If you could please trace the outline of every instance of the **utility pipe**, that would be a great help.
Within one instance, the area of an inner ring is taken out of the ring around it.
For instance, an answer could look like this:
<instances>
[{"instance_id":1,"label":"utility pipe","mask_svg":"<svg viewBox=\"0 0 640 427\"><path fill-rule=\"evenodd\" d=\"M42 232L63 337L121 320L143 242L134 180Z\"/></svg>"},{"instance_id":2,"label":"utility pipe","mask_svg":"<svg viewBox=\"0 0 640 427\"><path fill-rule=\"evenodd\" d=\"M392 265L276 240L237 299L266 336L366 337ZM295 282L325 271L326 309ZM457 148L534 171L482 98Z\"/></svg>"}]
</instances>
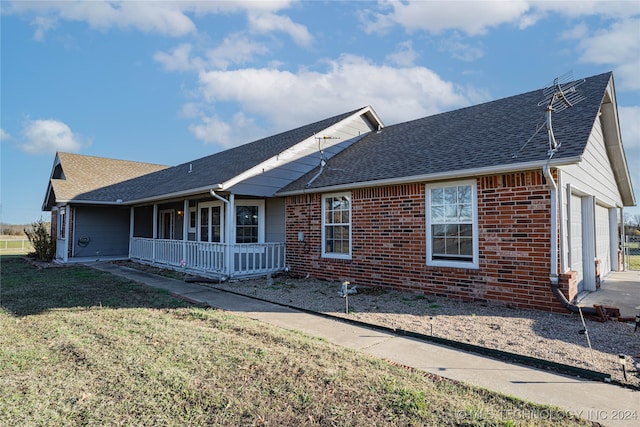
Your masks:
<instances>
[{"instance_id":1,"label":"utility pipe","mask_svg":"<svg viewBox=\"0 0 640 427\"><path fill-rule=\"evenodd\" d=\"M558 238L557 211L557 185L551 173L550 166L551 157L543 169L543 173L549 186L551 195L551 224L550 251L551 255L550 264L550 279L552 291L561 304L570 311L578 314L581 310L583 314L590 315L597 315L596 309L592 307L580 307L568 301L565 296L559 288L558 261Z\"/></svg>"}]
</instances>

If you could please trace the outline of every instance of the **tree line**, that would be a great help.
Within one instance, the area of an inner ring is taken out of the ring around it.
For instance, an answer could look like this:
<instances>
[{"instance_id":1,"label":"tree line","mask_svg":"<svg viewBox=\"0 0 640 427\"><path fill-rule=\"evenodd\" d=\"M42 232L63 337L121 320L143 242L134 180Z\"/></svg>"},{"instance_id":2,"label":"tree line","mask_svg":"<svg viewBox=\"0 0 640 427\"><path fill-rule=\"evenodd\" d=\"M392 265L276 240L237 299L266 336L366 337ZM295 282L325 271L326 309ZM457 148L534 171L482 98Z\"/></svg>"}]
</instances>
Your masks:
<instances>
[{"instance_id":1,"label":"tree line","mask_svg":"<svg viewBox=\"0 0 640 427\"><path fill-rule=\"evenodd\" d=\"M0 223L0 235L7 236L24 236L26 239L25 229L29 230L29 229L33 228L33 224L12 224ZM50 222L45 222L44 224L47 229L50 229Z\"/></svg>"}]
</instances>

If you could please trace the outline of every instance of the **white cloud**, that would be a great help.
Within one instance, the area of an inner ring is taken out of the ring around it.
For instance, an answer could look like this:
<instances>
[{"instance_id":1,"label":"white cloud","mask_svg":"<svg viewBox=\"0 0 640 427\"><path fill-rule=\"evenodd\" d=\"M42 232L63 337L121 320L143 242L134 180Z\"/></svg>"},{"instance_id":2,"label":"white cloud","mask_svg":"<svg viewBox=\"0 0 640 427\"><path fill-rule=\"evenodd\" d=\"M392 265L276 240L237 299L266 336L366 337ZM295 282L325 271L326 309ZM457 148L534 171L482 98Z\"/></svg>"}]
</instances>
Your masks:
<instances>
[{"instance_id":1,"label":"white cloud","mask_svg":"<svg viewBox=\"0 0 640 427\"><path fill-rule=\"evenodd\" d=\"M488 29L506 23L515 23L524 18L530 7L528 2L520 0L506 2L502 1L459 1L443 2L437 1L409 2L392 0L384 3L380 12L371 12L364 18L365 32L383 32L395 25L399 25L410 31L422 30L435 34L439 34L447 30L457 30L470 35L481 35L486 33Z\"/></svg>"},{"instance_id":2,"label":"white cloud","mask_svg":"<svg viewBox=\"0 0 640 427\"><path fill-rule=\"evenodd\" d=\"M220 45L207 51L206 54L209 64L218 69L225 69L232 65L245 64L253 61L255 56L264 54L268 52L267 47L259 43L252 41L245 36L238 34L233 34L224 39Z\"/></svg>"},{"instance_id":3,"label":"white cloud","mask_svg":"<svg viewBox=\"0 0 640 427\"><path fill-rule=\"evenodd\" d=\"M22 130L22 134L24 141L20 144L20 148L24 151L34 154L51 154L57 151L76 152L89 142L76 133L72 132L69 126L63 122L51 119L45 120L31 120L29 119Z\"/></svg>"},{"instance_id":4,"label":"white cloud","mask_svg":"<svg viewBox=\"0 0 640 427\"><path fill-rule=\"evenodd\" d=\"M484 50L479 47L473 46L469 43L464 43L458 33L456 33L452 36L443 38L440 43L440 50L449 52L453 58L467 62L471 62L484 56Z\"/></svg>"},{"instance_id":5,"label":"white cloud","mask_svg":"<svg viewBox=\"0 0 640 427\"><path fill-rule=\"evenodd\" d=\"M241 112L237 112L228 123L216 114L209 116L201 115L201 119L199 123L190 125L189 129L196 138L201 140L206 143L219 144L224 148L230 148L253 140L263 133L263 130L258 127L253 120Z\"/></svg>"},{"instance_id":6,"label":"white cloud","mask_svg":"<svg viewBox=\"0 0 640 427\"><path fill-rule=\"evenodd\" d=\"M326 117L371 104L389 123L404 121L466 105L478 100L466 96L469 92L441 79L436 73L424 67L413 67L397 68L376 65L361 57L345 54L337 60L328 62L328 69L324 72L302 69L296 73L282 70L249 68L237 70L200 72L199 77L202 94L209 103L229 102L238 103L243 111L263 117L275 126L276 130L283 130Z\"/></svg>"},{"instance_id":7,"label":"white cloud","mask_svg":"<svg viewBox=\"0 0 640 427\"><path fill-rule=\"evenodd\" d=\"M185 43L176 47L168 53L160 51L155 53L153 56L154 60L161 63L167 71L181 71L196 70L200 67L197 61L192 61L191 57L192 45Z\"/></svg>"},{"instance_id":8,"label":"white cloud","mask_svg":"<svg viewBox=\"0 0 640 427\"><path fill-rule=\"evenodd\" d=\"M5 129L0 128L0 141L4 141L10 139L11 139L11 135L4 130Z\"/></svg>"},{"instance_id":9,"label":"white cloud","mask_svg":"<svg viewBox=\"0 0 640 427\"><path fill-rule=\"evenodd\" d=\"M291 36L295 43L302 46L309 46L313 40L313 38L305 26L293 22L289 17L275 14L276 13L264 12L258 13L254 12L250 12L248 17L250 29L257 33L269 33L277 31L284 32Z\"/></svg>"},{"instance_id":10,"label":"white cloud","mask_svg":"<svg viewBox=\"0 0 640 427\"><path fill-rule=\"evenodd\" d=\"M571 28L564 31L560 34L560 38L566 40L579 40L584 37L588 34L588 26L584 23L580 23Z\"/></svg>"},{"instance_id":11,"label":"white cloud","mask_svg":"<svg viewBox=\"0 0 640 427\"><path fill-rule=\"evenodd\" d=\"M640 90L640 55L640 37L638 37L638 28L640 28L640 19L626 19L612 24L610 28L596 32L595 34L583 37L579 43L578 48L581 53L579 60L586 63L605 64L614 66L617 85L621 88L635 90Z\"/></svg>"},{"instance_id":12,"label":"white cloud","mask_svg":"<svg viewBox=\"0 0 640 427\"><path fill-rule=\"evenodd\" d=\"M618 107L622 139L624 145L626 158L631 176L632 184L635 191L636 202L640 204L640 106L622 107ZM636 207L635 210L640 215L640 208Z\"/></svg>"},{"instance_id":13,"label":"white cloud","mask_svg":"<svg viewBox=\"0 0 640 427\"><path fill-rule=\"evenodd\" d=\"M36 15L31 24L35 27L34 38L42 40L46 32L55 27L59 20L86 22L92 29L107 30L112 28L133 29L149 33L156 33L173 37L179 37L198 32L196 26L190 15L201 16L209 14L235 13L245 11L263 13L267 16L271 13L290 6L291 1L142 1L94 1L14 1L3 5L3 13ZM272 24L274 30L286 31L299 42L304 41L306 29L283 16Z\"/></svg>"},{"instance_id":14,"label":"white cloud","mask_svg":"<svg viewBox=\"0 0 640 427\"><path fill-rule=\"evenodd\" d=\"M572 18L591 16L605 17L619 19L631 17L640 13L640 1L527 1L523 0L505 1L470 0L464 1L412 1L391 0L378 3L378 10L371 10L360 13L360 18L367 33L383 33L398 24L407 31L425 31L436 35L450 30L458 31L469 36L484 35L489 29L505 24L513 25L521 29L529 27L547 16L556 15Z\"/></svg>"},{"instance_id":15,"label":"white cloud","mask_svg":"<svg viewBox=\"0 0 640 427\"><path fill-rule=\"evenodd\" d=\"M398 49L397 51L386 56L386 60L389 62L399 66L406 67L414 65L418 55L416 51L413 48L412 40L407 40L398 44Z\"/></svg>"}]
</instances>

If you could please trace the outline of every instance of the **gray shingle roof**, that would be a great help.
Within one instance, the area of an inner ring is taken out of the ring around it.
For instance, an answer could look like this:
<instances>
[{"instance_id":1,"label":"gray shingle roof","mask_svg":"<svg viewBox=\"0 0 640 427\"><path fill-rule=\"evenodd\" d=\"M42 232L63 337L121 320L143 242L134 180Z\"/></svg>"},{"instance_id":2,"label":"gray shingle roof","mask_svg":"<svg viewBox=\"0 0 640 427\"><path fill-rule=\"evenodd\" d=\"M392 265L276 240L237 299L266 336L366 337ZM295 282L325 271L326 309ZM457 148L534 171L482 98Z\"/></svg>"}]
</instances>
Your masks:
<instances>
[{"instance_id":1,"label":"gray shingle roof","mask_svg":"<svg viewBox=\"0 0 640 427\"><path fill-rule=\"evenodd\" d=\"M90 156L61 152L57 152L56 160L50 183L49 190L53 191L56 200L72 200L83 194L101 189L123 181L129 180L161 170L170 166L147 163ZM51 201L48 193L45 198L49 199L49 209Z\"/></svg>"},{"instance_id":2,"label":"gray shingle roof","mask_svg":"<svg viewBox=\"0 0 640 427\"><path fill-rule=\"evenodd\" d=\"M546 161L549 147L547 134L545 126L536 134L536 129L545 123L545 105L537 106L543 99L542 89L523 94L385 127L379 132L373 132L331 159L323 172L308 188L315 189L352 184L430 175L446 174L490 168L503 168ZM607 87L612 76L610 72L587 78L578 89L586 99L572 107L553 114L553 127L556 140L562 144L553 159L574 158L583 154ZM310 179L318 172L317 168L284 188L279 193L304 191Z\"/></svg>"},{"instance_id":3,"label":"gray shingle roof","mask_svg":"<svg viewBox=\"0 0 640 427\"><path fill-rule=\"evenodd\" d=\"M251 168L277 155L297 143L318 133L348 117L361 109L351 111L288 131L252 142L176 166L153 171L142 176L128 177L121 175L119 182L104 183L107 185L86 187L84 192L77 192L72 199L77 202L103 202L112 203L120 198L124 201L141 200L172 194L181 193L213 186L226 181ZM101 168L97 167L85 170L83 176L73 174L73 181L82 181L88 179L95 179L91 176ZM100 159L109 163L112 159ZM61 185L77 185L68 182Z\"/></svg>"}]
</instances>

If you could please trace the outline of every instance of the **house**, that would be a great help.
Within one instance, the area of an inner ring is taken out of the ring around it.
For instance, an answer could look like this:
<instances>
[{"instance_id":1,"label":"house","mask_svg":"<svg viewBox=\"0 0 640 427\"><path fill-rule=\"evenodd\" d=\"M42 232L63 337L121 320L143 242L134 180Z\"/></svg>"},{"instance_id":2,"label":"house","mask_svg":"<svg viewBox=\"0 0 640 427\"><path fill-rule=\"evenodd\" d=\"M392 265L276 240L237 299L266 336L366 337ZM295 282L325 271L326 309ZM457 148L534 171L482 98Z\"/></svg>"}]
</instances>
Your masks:
<instances>
[{"instance_id":1,"label":"house","mask_svg":"<svg viewBox=\"0 0 640 427\"><path fill-rule=\"evenodd\" d=\"M193 272L211 277L236 278L285 270L285 233L284 198L273 197L277 190L303 175L370 132L384 126L372 108L365 107L174 167L162 166L62 153L57 153L42 210L52 211L52 234L57 237L56 261L65 263L101 259L130 259Z\"/></svg>"},{"instance_id":2,"label":"house","mask_svg":"<svg viewBox=\"0 0 640 427\"><path fill-rule=\"evenodd\" d=\"M613 77L607 73L571 83L577 91L564 93L559 85L549 93L539 90L386 127L369 106L182 165L157 171L67 197L56 193L66 168L64 156L58 153L44 207L57 215L58 257L62 262L108 254L86 228L90 218L129 211L129 223L114 226L113 235L128 233L129 247L114 255L150 263L178 267L225 278L244 277L289 269L297 274L463 299L496 301L520 307L554 310L574 309L572 302L581 291L595 291L608 272L622 268L619 248L622 207L636 205L620 135Z\"/></svg>"}]
</instances>

